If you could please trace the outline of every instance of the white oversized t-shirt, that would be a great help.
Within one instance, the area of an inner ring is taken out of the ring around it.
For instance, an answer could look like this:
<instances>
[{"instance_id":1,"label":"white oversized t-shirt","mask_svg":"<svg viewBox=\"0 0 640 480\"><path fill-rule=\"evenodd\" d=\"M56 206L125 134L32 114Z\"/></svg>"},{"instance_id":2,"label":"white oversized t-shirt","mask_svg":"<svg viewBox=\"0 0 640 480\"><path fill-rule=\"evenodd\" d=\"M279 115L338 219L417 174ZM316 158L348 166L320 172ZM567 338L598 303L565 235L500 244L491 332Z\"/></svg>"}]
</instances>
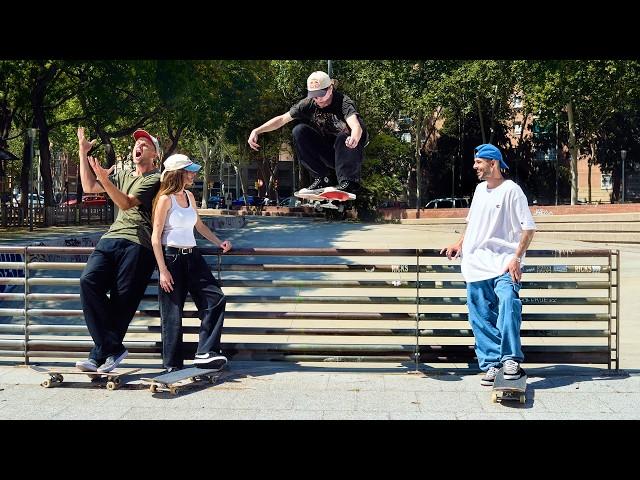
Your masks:
<instances>
[{"instance_id":1,"label":"white oversized t-shirt","mask_svg":"<svg viewBox=\"0 0 640 480\"><path fill-rule=\"evenodd\" d=\"M523 230L534 230L536 226L528 206L528 202L521 188L511 180L505 180L502 184L493 189L488 189L486 181L479 184L476 188L466 221L468 222L463 242L462 253L461 271L466 282L474 282L494 278L502 274L515 253L519 244Z\"/></svg>"}]
</instances>

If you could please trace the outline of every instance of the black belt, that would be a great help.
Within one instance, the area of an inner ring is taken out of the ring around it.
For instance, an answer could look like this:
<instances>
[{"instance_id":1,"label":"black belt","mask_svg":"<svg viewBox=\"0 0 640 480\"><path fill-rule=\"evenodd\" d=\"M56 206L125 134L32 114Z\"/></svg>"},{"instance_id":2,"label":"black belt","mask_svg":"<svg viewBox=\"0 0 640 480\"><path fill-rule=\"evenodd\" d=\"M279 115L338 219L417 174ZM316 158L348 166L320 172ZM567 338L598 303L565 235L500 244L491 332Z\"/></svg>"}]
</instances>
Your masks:
<instances>
[{"instance_id":1,"label":"black belt","mask_svg":"<svg viewBox=\"0 0 640 480\"><path fill-rule=\"evenodd\" d=\"M180 254L184 255L193 253L197 247L181 248L168 246L164 246L164 253L172 255L175 254Z\"/></svg>"}]
</instances>

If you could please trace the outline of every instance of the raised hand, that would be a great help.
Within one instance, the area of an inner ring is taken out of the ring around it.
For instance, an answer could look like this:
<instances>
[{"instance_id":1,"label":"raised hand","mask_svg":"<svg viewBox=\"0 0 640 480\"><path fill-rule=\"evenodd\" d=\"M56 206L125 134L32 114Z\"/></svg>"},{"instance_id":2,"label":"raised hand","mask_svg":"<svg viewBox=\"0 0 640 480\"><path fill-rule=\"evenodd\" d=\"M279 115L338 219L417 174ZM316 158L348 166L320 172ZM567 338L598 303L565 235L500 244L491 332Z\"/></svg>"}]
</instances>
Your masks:
<instances>
[{"instance_id":1,"label":"raised hand","mask_svg":"<svg viewBox=\"0 0 640 480\"><path fill-rule=\"evenodd\" d=\"M96 176L97 180L102 182L107 179L110 174L112 173L115 168L115 164L108 169L103 168L100 164L99 160L93 157L88 157L88 162L94 172Z\"/></svg>"},{"instance_id":2,"label":"raised hand","mask_svg":"<svg viewBox=\"0 0 640 480\"><path fill-rule=\"evenodd\" d=\"M86 155L93 147L98 139L96 139L89 141L85 138L84 127L78 127L77 134L79 142L80 153Z\"/></svg>"},{"instance_id":3,"label":"raised hand","mask_svg":"<svg viewBox=\"0 0 640 480\"><path fill-rule=\"evenodd\" d=\"M255 131L252 131L248 139L248 143L252 149L258 151L259 147L261 146L257 143L258 139L258 135Z\"/></svg>"}]
</instances>

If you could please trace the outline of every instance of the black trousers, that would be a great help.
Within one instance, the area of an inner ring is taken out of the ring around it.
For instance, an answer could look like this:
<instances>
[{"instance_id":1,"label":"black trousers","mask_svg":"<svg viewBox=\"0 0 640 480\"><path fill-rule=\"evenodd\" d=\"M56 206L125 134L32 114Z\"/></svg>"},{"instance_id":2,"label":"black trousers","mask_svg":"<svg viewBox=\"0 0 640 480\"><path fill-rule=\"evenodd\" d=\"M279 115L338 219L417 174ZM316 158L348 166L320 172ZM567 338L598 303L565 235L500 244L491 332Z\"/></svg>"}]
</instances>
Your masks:
<instances>
[{"instance_id":1,"label":"black trousers","mask_svg":"<svg viewBox=\"0 0 640 480\"><path fill-rule=\"evenodd\" d=\"M329 176L334 169L338 182L346 180L353 181L360 183L360 174L364 153L365 140L368 134L363 129L363 134L357 146L353 149L346 146L345 141L349 134L345 132L333 137L326 138L309 125L301 123L295 126L292 131L295 151L300 162L314 178Z\"/></svg>"},{"instance_id":2,"label":"black trousers","mask_svg":"<svg viewBox=\"0 0 640 480\"><path fill-rule=\"evenodd\" d=\"M118 355L125 350L123 343L128 327L138 307L155 267L155 259L152 250L129 240L107 238L99 241L94 251L90 256L80 279L80 295L86 323L95 345L88 356L101 365L109 355Z\"/></svg>"},{"instance_id":3,"label":"black trousers","mask_svg":"<svg viewBox=\"0 0 640 480\"><path fill-rule=\"evenodd\" d=\"M198 310L198 315L201 321L197 353L205 353L213 351L219 352L226 304L226 299L224 295L205 260L197 248L193 248L192 254L165 254L165 262L174 282L172 292L165 292L160 286L158 291L162 330L163 362L165 367L183 367L184 361L182 333L182 315L187 294L189 292Z\"/></svg>"}]
</instances>

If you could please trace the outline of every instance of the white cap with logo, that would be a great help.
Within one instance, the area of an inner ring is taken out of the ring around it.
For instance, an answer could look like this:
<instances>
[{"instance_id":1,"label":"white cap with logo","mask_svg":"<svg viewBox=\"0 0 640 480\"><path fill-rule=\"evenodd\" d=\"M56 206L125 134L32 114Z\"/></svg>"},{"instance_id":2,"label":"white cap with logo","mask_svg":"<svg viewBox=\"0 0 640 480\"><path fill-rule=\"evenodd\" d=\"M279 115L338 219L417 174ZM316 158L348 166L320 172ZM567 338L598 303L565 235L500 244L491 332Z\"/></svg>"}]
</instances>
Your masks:
<instances>
[{"instance_id":1,"label":"white cap with logo","mask_svg":"<svg viewBox=\"0 0 640 480\"><path fill-rule=\"evenodd\" d=\"M187 171L196 172L201 169L201 165L195 163L189 159L190 158L183 154L173 154L168 157L163 163L164 169L161 175L161 182L164 177L164 173L167 171L173 171L183 169Z\"/></svg>"},{"instance_id":2,"label":"white cap with logo","mask_svg":"<svg viewBox=\"0 0 640 480\"><path fill-rule=\"evenodd\" d=\"M331 80L328 74L322 71L315 71L308 76L307 83L307 87L308 93L307 98L311 98L324 96L327 90L331 84Z\"/></svg>"}]
</instances>

